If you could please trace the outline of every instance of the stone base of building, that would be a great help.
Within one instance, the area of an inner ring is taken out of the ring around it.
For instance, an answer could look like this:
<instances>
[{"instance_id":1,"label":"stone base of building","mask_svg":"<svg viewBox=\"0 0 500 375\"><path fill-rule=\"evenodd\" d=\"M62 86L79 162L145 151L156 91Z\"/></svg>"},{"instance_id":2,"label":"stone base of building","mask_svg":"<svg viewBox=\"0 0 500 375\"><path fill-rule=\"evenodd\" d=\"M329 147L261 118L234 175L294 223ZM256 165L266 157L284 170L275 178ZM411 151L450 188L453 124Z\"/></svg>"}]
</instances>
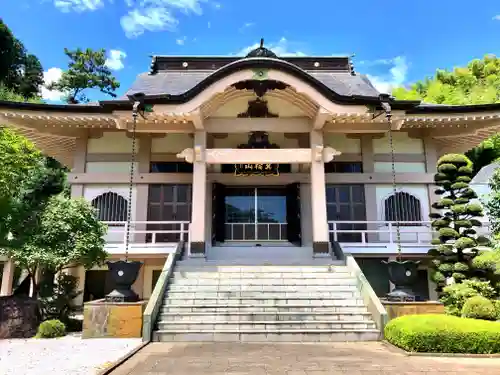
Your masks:
<instances>
[{"instance_id":1,"label":"stone base of building","mask_svg":"<svg viewBox=\"0 0 500 375\"><path fill-rule=\"evenodd\" d=\"M143 314L148 301L130 302L107 302L103 299L100 300L92 301L84 304L84 314L82 338L138 338L142 337Z\"/></svg>"},{"instance_id":2,"label":"stone base of building","mask_svg":"<svg viewBox=\"0 0 500 375\"><path fill-rule=\"evenodd\" d=\"M388 319L391 320L400 316L406 315L429 314L444 314L444 306L442 303L433 301L419 302L397 302L381 301L387 311Z\"/></svg>"},{"instance_id":3,"label":"stone base of building","mask_svg":"<svg viewBox=\"0 0 500 375\"><path fill-rule=\"evenodd\" d=\"M9 296L0 297L0 339L21 338L32 338L36 333L40 320L39 305L36 299L25 297Z\"/></svg>"}]
</instances>

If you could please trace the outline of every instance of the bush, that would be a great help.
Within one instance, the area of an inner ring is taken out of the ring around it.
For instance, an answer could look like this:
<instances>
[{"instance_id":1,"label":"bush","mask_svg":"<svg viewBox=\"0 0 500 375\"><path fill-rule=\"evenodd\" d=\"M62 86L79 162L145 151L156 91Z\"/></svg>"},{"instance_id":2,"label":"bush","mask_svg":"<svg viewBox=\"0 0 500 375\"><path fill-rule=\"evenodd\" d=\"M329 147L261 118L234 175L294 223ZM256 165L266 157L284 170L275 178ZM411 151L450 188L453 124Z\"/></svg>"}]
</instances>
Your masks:
<instances>
[{"instance_id":1,"label":"bush","mask_svg":"<svg viewBox=\"0 0 500 375\"><path fill-rule=\"evenodd\" d=\"M491 300L495 296L496 292L491 286L489 282L473 280L465 280L461 283L453 284L448 286L443 289L443 293L440 300L445 306L445 312L448 314L460 317L462 313L463 306L468 299L475 296L481 296Z\"/></svg>"},{"instance_id":2,"label":"bush","mask_svg":"<svg viewBox=\"0 0 500 375\"><path fill-rule=\"evenodd\" d=\"M41 323L38 329L36 337L39 338L52 338L61 337L66 334L66 327L61 321L57 320L48 320Z\"/></svg>"},{"instance_id":3,"label":"bush","mask_svg":"<svg viewBox=\"0 0 500 375\"><path fill-rule=\"evenodd\" d=\"M490 320L496 320L497 315L493 303L488 299L484 297L480 296L475 296L466 300L465 304L463 305L462 312L462 317L468 318Z\"/></svg>"},{"instance_id":4,"label":"bush","mask_svg":"<svg viewBox=\"0 0 500 375\"><path fill-rule=\"evenodd\" d=\"M500 352L500 323L488 321L464 318L439 314L428 314L424 315L407 315L391 320L385 327L385 338L391 343L405 350L413 352L446 353L457 353L488 354Z\"/></svg>"},{"instance_id":5,"label":"bush","mask_svg":"<svg viewBox=\"0 0 500 375\"><path fill-rule=\"evenodd\" d=\"M493 300L493 305L495 309L496 315L496 319L499 320L500 320L500 300Z\"/></svg>"}]
</instances>

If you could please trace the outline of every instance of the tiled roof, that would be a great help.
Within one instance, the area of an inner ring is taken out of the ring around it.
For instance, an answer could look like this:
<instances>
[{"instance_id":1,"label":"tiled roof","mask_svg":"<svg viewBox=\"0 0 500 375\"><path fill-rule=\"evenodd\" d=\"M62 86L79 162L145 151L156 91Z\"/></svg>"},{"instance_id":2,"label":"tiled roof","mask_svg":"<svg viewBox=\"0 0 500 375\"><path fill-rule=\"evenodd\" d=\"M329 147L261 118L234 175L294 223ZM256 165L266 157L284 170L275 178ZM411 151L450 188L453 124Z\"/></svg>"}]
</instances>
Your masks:
<instances>
[{"instance_id":1,"label":"tiled roof","mask_svg":"<svg viewBox=\"0 0 500 375\"><path fill-rule=\"evenodd\" d=\"M163 71L155 74L145 73L139 74L135 81L123 97L138 92L142 92L147 95L179 95L184 93L195 87L206 78L211 75L214 71L191 71ZM318 80L335 93L346 96L359 96L378 97L379 93L365 75L352 75L345 72L307 71L307 73Z\"/></svg>"}]
</instances>

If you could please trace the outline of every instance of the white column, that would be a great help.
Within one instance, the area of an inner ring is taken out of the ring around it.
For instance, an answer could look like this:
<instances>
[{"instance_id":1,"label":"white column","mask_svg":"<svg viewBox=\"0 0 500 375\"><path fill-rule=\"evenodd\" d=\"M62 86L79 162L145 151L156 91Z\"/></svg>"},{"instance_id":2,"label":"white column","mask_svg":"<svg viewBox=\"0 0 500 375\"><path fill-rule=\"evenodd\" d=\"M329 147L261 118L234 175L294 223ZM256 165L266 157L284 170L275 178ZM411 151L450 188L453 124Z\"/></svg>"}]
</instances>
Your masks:
<instances>
[{"instance_id":1,"label":"white column","mask_svg":"<svg viewBox=\"0 0 500 375\"><path fill-rule=\"evenodd\" d=\"M312 157L311 166L311 198L313 233L313 251L314 255L325 255L329 253L329 237L327 219L326 192L326 185L324 167L324 162L322 159L319 161ZM316 146L323 146L323 135L322 131L313 130L310 134L311 156Z\"/></svg>"},{"instance_id":2,"label":"white column","mask_svg":"<svg viewBox=\"0 0 500 375\"><path fill-rule=\"evenodd\" d=\"M13 284L14 272L15 266L13 261L12 260L8 260L4 263L2 275L0 292L0 296L8 296L12 295L13 289Z\"/></svg>"},{"instance_id":3,"label":"white column","mask_svg":"<svg viewBox=\"0 0 500 375\"><path fill-rule=\"evenodd\" d=\"M193 255L205 255L205 243L206 199L207 169L204 155L206 147L206 131L196 131L194 137L194 145L195 155L197 150L201 150L201 161L195 156L193 162L192 202L192 217L190 227L190 253Z\"/></svg>"}]
</instances>

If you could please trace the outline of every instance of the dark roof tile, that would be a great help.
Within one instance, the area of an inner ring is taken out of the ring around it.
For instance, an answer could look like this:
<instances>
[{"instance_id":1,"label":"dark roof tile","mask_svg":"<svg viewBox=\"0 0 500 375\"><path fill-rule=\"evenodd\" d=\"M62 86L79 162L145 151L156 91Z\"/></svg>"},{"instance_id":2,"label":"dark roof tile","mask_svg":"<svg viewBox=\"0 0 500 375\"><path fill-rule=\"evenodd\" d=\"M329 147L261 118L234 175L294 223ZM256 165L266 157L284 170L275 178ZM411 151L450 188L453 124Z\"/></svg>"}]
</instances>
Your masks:
<instances>
[{"instance_id":1,"label":"dark roof tile","mask_svg":"<svg viewBox=\"0 0 500 375\"><path fill-rule=\"evenodd\" d=\"M214 72L210 71L192 71L165 71L154 74L144 73L139 74L135 81L122 98L135 93L141 92L147 95L179 95L189 91ZM365 76L359 75L352 75L348 73L320 72L315 72L309 71L308 73L326 86L331 90L341 95L348 96L359 96L378 97L379 93Z\"/></svg>"}]
</instances>

